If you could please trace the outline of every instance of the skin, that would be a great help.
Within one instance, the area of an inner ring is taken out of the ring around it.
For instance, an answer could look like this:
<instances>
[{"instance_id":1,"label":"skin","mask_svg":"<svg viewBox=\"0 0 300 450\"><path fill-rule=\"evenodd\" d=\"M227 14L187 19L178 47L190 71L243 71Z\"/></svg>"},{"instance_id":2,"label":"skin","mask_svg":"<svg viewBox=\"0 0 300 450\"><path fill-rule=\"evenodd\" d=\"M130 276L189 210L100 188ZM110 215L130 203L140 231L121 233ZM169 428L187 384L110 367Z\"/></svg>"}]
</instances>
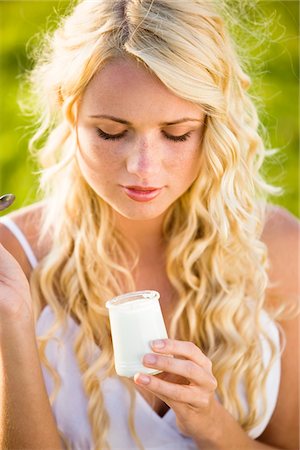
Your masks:
<instances>
[{"instance_id":1,"label":"skin","mask_svg":"<svg viewBox=\"0 0 300 450\"><path fill-rule=\"evenodd\" d=\"M200 167L200 151L203 129L204 115L200 108L174 95L155 77L134 61L122 59L117 59L110 63L92 79L85 92L79 110L77 132L79 147L77 158L82 173L88 183L114 210L119 226L123 226L125 232L130 232L132 221L138 221L139 228L150 220L158 230L167 208L188 189L198 175ZM131 185L161 187L162 191L155 200L145 203L139 203L127 197L122 186ZM131 127L109 119L90 117L97 115L109 115L131 122ZM111 135L125 134L116 140L105 140L97 134L97 128ZM164 123L171 123L184 118L194 119L173 125L160 125ZM175 142L172 138L187 135L186 141Z\"/></svg>"},{"instance_id":2,"label":"skin","mask_svg":"<svg viewBox=\"0 0 300 450\"><path fill-rule=\"evenodd\" d=\"M162 308L167 322L172 313L172 291L167 281L162 254L161 224L168 207L191 186L201 167L201 145L204 116L201 109L175 96L155 77L131 60L114 60L93 78L87 89L78 110L77 135L79 147L77 160L83 176L92 188L112 206L118 226L128 238L133 239L140 250L139 272L136 278L138 288L155 288L162 292ZM253 441L215 398L216 383L211 362L194 343L169 339L159 342L159 346L153 344L153 353L144 356L144 365L165 371L164 377L135 374L134 383L147 399L155 398L173 409L181 432L193 438L200 448L211 449L242 449L297 448L297 396L290 386L297 386L297 355L294 350L297 341L298 325L296 320L282 322L288 340L282 356L282 372L279 396L275 412L260 440ZM270 305L278 298L293 298L298 295L296 250L297 246L298 224L293 217L278 210L272 211L264 229L263 239L269 250L271 261L270 281L276 281L278 287L267 291L267 301ZM122 185L157 186L162 187L160 195L150 202L142 203L130 199L123 190ZM89 117L104 114L118 117L130 122L131 126L104 119ZM124 134L120 140L106 140L97 135L97 127L109 134ZM160 124L175 121L184 117L189 117L197 120L172 127ZM188 141L172 142L165 135L179 136L190 132ZM28 212L14 218L23 227ZM12 248L12 254L20 255L20 249ZM149 286L149 280L156 280L154 286ZM36 240L32 237L33 248Z\"/></svg>"}]
</instances>

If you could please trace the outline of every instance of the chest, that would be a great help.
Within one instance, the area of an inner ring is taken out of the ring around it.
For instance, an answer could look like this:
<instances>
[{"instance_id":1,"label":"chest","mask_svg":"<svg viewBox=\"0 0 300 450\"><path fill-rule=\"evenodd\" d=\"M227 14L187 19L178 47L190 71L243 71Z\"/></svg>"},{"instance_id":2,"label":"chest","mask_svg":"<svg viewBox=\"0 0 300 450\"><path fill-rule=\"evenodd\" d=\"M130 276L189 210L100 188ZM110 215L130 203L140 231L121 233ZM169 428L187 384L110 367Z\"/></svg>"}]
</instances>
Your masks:
<instances>
[{"instance_id":1,"label":"chest","mask_svg":"<svg viewBox=\"0 0 300 450\"><path fill-rule=\"evenodd\" d=\"M139 391L139 393L144 399L155 413L160 417L163 417L168 411L170 409L168 405L162 400L161 399L150 392L140 387L135 385L135 389Z\"/></svg>"},{"instance_id":2,"label":"chest","mask_svg":"<svg viewBox=\"0 0 300 450\"><path fill-rule=\"evenodd\" d=\"M46 356L51 367L55 367L62 381L53 405L53 410L57 424L69 438L75 442L78 449L91 449L90 441L91 431L87 414L89 399L84 390L82 377L74 350L74 343L78 336L80 329L77 323L70 317L68 321L67 334L65 329L59 328L55 334L55 339L50 340L46 346ZM148 395L146 391L139 390L136 401L135 420L138 435L142 437L144 448L155 448L159 450L173 450L177 448L181 450L195 450L196 446L179 432L176 425L176 419L174 411L169 411L167 406ZM104 380L102 385L105 407L111 420L111 426L109 440L112 448L135 448L135 443L131 440L128 429L128 413L130 405L130 396L118 377L112 377ZM255 439L263 432L274 412L279 392L280 376L280 337L276 325L264 314L261 318L263 328L274 342L277 356L271 370L266 378L266 390L267 408L260 423L248 432L251 438ZM37 322L36 331L37 336L44 336L49 330L55 321L55 314L48 305L43 311ZM45 385L49 396L53 395L54 387L53 377L47 369L42 366ZM244 379L240 379L237 394L244 408L248 408ZM262 336L262 344L264 351L264 361L267 366L271 359L271 351L264 336ZM94 351L96 357L100 354L98 346L94 345ZM263 413L262 403L258 401L259 413ZM171 374L161 374L157 377L166 377ZM145 399L149 406L143 402L141 396Z\"/></svg>"},{"instance_id":3,"label":"chest","mask_svg":"<svg viewBox=\"0 0 300 450\"><path fill-rule=\"evenodd\" d=\"M175 292L168 279L160 273L155 277L148 278L145 276L139 278L137 285L137 290L150 289L157 290L160 294L160 303L164 320L169 337L170 335L170 326L174 311L178 300ZM170 408L166 403L154 394L139 386L135 385L136 390L138 390L140 394L158 416L163 417ZM172 375L164 372L154 376L166 381L171 381Z\"/></svg>"}]
</instances>

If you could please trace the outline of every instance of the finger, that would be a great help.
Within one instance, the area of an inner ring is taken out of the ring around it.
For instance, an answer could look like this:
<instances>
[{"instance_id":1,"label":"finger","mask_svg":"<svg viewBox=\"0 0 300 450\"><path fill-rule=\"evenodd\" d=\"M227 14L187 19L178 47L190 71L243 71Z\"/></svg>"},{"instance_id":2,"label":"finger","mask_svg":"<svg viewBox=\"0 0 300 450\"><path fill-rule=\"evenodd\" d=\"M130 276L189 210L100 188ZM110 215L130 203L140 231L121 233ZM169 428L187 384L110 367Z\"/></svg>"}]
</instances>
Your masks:
<instances>
[{"instance_id":1,"label":"finger","mask_svg":"<svg viewBox=\"0 0 300 450\"><path fill-rule=\"evenodd\" d=\"M159 339L151 342L151 346L154 351L158 353L171 354L171 355L180 356L190 360L197 364L205 367L211 370L211 363L209 359L203 353L198 346L191 342L171 339Z\"/></svg>"},{"instance_id":2,"label":"finger","mask_svg":"<svg viewBox=\"0 0 300 450\"><path fill-rule=\"evenodd\" d=\"M180 403L189 404L195 406L200 405L202 396L206 400L207 395L203 392L197 387L188 385L182 385L171 383L150 375L141 373L137 373L134 377L134 382L137 384L150 391L157 396L167 403L171 408L174 403Z\"/></svg>"},{"instance_id":3,"label":"finger","mask_svg":"<svg viewBox=\"0 0 300 450\"><path fill-rule=\"evenodd\" d=\"M143 364L147 367L155 368L162 371L174 374L179 375L187 379L191 382L198 385L205 385L210 386L211 382L210 381L211 376L208 373L203 367L193 361L174 358L169 356L155 354L151 353L144 356L143 360Z\"/></svg>"}]
</instances>

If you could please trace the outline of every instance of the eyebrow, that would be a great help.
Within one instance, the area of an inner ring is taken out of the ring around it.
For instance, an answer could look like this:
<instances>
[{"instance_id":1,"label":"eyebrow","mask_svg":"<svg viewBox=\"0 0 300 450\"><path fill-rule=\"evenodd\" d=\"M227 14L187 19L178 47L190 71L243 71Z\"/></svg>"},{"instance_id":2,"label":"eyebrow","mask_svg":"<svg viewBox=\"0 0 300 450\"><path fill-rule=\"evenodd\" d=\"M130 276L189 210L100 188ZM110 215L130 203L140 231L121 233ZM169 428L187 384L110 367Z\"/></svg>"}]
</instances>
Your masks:
<instances>
[{"instance_id":1,"label":"eyebrow","mask_svg":"<svg viewBox=\"0 0 300 450\"><path fill-rule=\"evenodd\" d=\"M107 119L123 124L128 126L132 126L132 124L128 121L125 120L121 118L116 117L109 115L89 115L90 118L100 118ZM201 122L204 120L198 119L185 117L175 121L169 122L165 122L158 124L161 126L168 126L177 124L189 121L194 121Z\"/></svg>"}]
</instances>

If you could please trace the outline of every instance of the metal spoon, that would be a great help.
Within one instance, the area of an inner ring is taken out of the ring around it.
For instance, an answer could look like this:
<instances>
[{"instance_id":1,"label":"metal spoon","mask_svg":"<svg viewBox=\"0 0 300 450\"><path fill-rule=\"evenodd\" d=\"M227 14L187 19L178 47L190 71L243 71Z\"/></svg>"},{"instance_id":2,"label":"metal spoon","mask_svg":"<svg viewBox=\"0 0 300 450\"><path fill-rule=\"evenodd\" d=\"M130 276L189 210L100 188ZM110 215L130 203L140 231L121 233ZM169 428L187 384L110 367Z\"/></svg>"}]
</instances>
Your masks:
<instances>
[{"instance_id":1,"label":"metal spoon","mask_svg":"<svg viewBox=\"0 0 300 450\"><path fill-rule=\"evenodd\" d=\"M6 209L13 203L15 199L15 195L11 194L5 194L0 197L0 211L2 211Z\"/></svg>"}]
</instances>

